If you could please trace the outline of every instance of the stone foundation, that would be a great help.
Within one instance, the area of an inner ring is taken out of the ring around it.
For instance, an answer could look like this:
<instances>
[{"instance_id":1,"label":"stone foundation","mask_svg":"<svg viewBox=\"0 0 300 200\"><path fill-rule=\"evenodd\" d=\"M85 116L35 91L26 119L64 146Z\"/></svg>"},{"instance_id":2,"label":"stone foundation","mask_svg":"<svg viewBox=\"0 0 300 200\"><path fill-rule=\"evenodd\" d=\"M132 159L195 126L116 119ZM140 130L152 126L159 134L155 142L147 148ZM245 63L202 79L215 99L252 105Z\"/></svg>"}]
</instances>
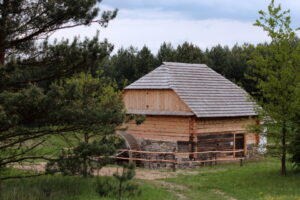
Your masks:
<instances>
[{"instance_id":1,"label":"stone foundation","mask_svg":"<svg viewBox=\"0 0 300 200\"><path fill-rule=\"evenodd\" d=\"M142 151L161 152L176 152L177 150L177 143L173 142L165 141L158 141L146 139L137 139L138 142ZM173 155L169 154L150 154L146 155L141 155L141 158L152 160L173 160L175 159ZM173 163L159 162L142 162L142 163L144 167L153 169L160 168L169 168L173 167Z\"/></svg>"},{"instance_id":2,"label":"stone foundation","mask_svg":"<svg viewBox=\"0 0 300 200\"><path fill-rule=\"evenodd\" d=\"M140 147L140 150L144 151L157 152L178 152L178 146L177 142L163 141L159 141L147 139L137 139L137 141ZM180 162L181 161L190 161L190 159L188 155L182 155L175 157L174 155L170 154L143 154L145 155L140 155L141 158L151 160L175 160L175 159ZM163 168L173 168L175 164L163 162L140 162L140 164L144 167L152 169ZM175 166L178 168L189 168L199 166L205 166L209 165L218 164L213 162L207 163L202 163L184 162L186 163L178 164ZM257 148L255 144L248 144L247 147L247 152L246 159L254 159L256 156L257 152ZM204 160L208 159L209 160L214 158L210 158L208 154L206 159L204 157ZM229 161L227 162L231 162L233 161Z\"/></svg>"}]
</instances>

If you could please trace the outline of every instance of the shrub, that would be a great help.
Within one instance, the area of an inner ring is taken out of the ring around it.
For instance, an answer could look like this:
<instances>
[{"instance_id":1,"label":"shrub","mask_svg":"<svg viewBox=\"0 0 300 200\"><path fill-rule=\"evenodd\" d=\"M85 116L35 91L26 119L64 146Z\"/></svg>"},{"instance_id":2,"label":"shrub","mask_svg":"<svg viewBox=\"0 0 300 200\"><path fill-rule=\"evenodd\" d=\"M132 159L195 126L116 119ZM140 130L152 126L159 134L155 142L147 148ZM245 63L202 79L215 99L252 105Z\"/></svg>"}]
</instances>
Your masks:
<instances>
[{"instance_id":1,"label":"shrub","mask_svg":"<svg viewBox=\"0 0 300 200\"><path fill-rule=\"evenodd\" d=\"M140 194L140 191L137 185L129 181L134 177L135 173L135 169L133 165L124 165L122 173L117 173L112 177L100 177L97 179L96 186L96 191L100 196L105 197L118 197L118 199L122 199L124 197L131 197L136 196Z\"/></svg>"},{"instance_id":2,"label":"shrub","mask_svg":"<svg viewBox=\"0 0 300 200\"><path fill-rule=\"evenodd\" d=\"M118 187L116 180L111 177L98 177L96 181L96 191L100 196L105 197L114 197L116 196L116 192Z\"/></svg>"}]
</instances>

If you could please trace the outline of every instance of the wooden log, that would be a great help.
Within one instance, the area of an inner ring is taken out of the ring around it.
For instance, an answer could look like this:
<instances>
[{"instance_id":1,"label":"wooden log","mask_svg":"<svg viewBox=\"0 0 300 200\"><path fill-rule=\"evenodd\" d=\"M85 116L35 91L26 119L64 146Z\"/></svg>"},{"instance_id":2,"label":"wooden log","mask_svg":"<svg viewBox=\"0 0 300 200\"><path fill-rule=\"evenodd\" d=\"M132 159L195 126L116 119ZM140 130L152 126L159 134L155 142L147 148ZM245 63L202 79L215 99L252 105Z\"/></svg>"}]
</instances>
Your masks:
<instances>
[{"instance_id":1,"label":"wooden log","mask_svg":"<svg viewBox=\"0 0 300 200\"><path fill-rule=\"evenodd\" d=\"M171 163L175 163L178 161L172 160L165 160L161 159L163 160L157 159L149 159L135 158L119 157L110 156L110 158L125 160L133 160L138 161L153 162L166 162Z\"/></svg>"},{"instance_id":2,"label":"wooden log","mask_svg":"<svg viewBox=\"0 0 300 200\"><path fill-rule=\"evenodd\" d=\"M110 156L110 158L125 160L133 160L137 161L154 162L165 162L178 164L183 163L207 163L219 161L233 161L240 160L241 163L244 159L245 158L233 158L217 159L203 160L199 160L183 161L179 161L181 162L174 160L167 160L151 159L132 158L122 157L118 157Z\"/></svg>"},{"instance_id":3,"label":"wooden log","mask_svg":"<svg viewBox=\"0 0 300 200\"><path fill-rule=\"evenodd\" d=\"M131 152L145 154L175 154L184 155L188 155L192 153L193 154L201 154L218 153L234 153L243 152L244 150L227 151L211 151L195 152L157 152L145 151L124 149L119 149L121 150L117 150L120 151Z\"/></svg>"}]
</instances>

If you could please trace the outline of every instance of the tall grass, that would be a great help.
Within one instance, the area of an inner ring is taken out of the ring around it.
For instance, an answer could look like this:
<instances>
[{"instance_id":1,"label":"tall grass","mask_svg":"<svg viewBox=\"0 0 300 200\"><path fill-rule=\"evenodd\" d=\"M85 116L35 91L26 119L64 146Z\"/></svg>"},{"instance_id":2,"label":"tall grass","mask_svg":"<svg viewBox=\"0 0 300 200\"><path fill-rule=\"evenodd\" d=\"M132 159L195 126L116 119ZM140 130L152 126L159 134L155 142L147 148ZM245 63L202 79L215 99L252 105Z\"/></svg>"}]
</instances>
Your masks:
<instances>
[{"instance_id":1,"label":"tall grass","mask_svg":"<svg viewBox=\"0 0 300 200\"><path fill-rule=\"evenodd\" d=\"M20 180L13 180L5 181L2 185L2 189L0 195L0 200L97 200L112 200L117 198L115 197L101 197L97 192L97 178L85 179L81 177L76 177L60 176L47 176L35 178L31 178ZM141 192L140 195L133 197L128 197L123 199L138 200L153 200L166 199L175 200L176 198L171 194L163 189L157 187L151 184L146 182L142 183L138 181L139 187ZM113 181L117 181L111 177L110 180Z\"/></svg>"},{"instance_id":2,"label":"tall grass","mask_svg":"<svg viewBox=\"0 0 300 200\"><path fill-rule=\"evenodd\" d=\"M6 200L40 200L44 199L59 200L73 200L80 199L80 195L87 195L93 191L93 182L83 179L79 177L67 177L57 176L53 177L49 176L44 177L34 178L29 179L17 180L13 180L5 182L2 187L1 199Z\"/></svg>"}]
</instances>

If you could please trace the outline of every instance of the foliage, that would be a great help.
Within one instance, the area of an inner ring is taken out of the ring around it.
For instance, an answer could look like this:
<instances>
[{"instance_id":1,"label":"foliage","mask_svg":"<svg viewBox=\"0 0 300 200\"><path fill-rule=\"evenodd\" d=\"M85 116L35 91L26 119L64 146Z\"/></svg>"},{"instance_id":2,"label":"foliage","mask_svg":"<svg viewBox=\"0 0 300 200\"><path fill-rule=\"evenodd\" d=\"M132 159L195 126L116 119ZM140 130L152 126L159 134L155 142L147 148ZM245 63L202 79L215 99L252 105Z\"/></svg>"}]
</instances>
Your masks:
<instances>
[{"instance_id":1,"label":"foliage","mask_svg":"<svg viewBox=\"0 0 300 200\"><path fill-rule=\"evenodd\" d=\"M40 154L32 156L31 152L46 141L49 135L73 133L75 131L82 131L104 133L122 123L123 115L123 107L120 103L120 97L112 91L115 90L107 84L87 76L81 79L89 80L88 84L80 84L79 80L73 76L82 72L88 72L97 77L96 70L99 64L112 50L112 45L106 41L100 42L98 36L80 41L77 37L72 41L65 40L51 44L47 42L47 37L56 30L94 23L100 23L104 28L109 21L116 16L117 10L100 12L98 4L100 0L61 1L25 0L5 0L0 2L0 88L0 168L35 159L52 159ZM87 88L84 86L92 86ZM98 94L99 92L105 95Z\"/></svg>"},{"instance_id":2,"label":"foliage","mask_svg":"<svg viewBox=\"0 0 300 200\"><path fill-rule=\"evenodd\" d=\"M124 50L123 48L119 49L115 55L111 56L109 60L105 63L104 72L108 77L113 79L117 82L119 89L122 89L129 84L133 82L150 71L157 67L158 63L156 59L149 49L145 45L139 52L136 48L130 47Z\"/></svg>"},{"instance_id":3,"label":"foliage","mask_svg":"<svg viewBox=\"0 0 300 200\"><path fill-rule=\"evenodd\" d=\"M78 146L71 149L65 150L61 154L58 159L52 161L47 164L47 173L53 174L60 171L63 175L81 175L86 178L94 175L95 170L99 170L101 168L105 165L111 162L109 156L115 154L117 149L122 145L123 145L123 141L119 137L115 136L107 136L103 137L99 140L89 143L81 142Z\"/></svg>"},{"instance_id":4,"label":"foliage","mask_svg":"<svg viewBox=\"0 0 300 200\"><path fill-rule=\"evenodd\" d=\"M291 155L290 161L293 163L295 168L300 169L300 134L298 134L298 136L297 134L293 140L292 140L289 150L289 152Z\"/></svg>"},{"instance_id":5,"label":"foliage","mask_svg":"<svg viewBox=\"0 0 300 200\"><path fill-rule=\"evenodd\" d=\"M160 47L158 51L157 56L156 55L159 64L161 64L163 62L170 62L175 61L176 55L176 51L170 43L166 43L164 42Z\"/></svg>"},{"instance_id":6,"label":"foliage","mask_svg":"<svg viewBox=\"0 0 300 200\"><path fill-rule=\"evenodd\" d=\"M292 136L296 134L295 127L295 121L299 107L299 92L297 92L300 85L300 46L296 38L295 30L292 29L290 25L291 21L290 16L288 16L289 11L282 11L280 5L276 7L274 4L274 0L272 0L268 8L268 12L259 11L261 17L256 21L255 25L260 27L267 32L272 41L268 46L258 46L253 53L251 63L255 66L253 69L253 78L257 83L257 87L261 97L259 102L263 109L261 112L262 119L268 138L273 138L274 145L273 148L278 149L282 164L281 171L282 174L286 174L286 157L287 149L290 143Z\"/></svg>"},{"instance_id":7,"label":"foliage","mask_svg":"<svg viewBox=\"0 0 300 200\"><path fill-rule=\"evenodd\" d=\"M135 174L135 168L134 164L125 164L123 167L122 173L116 173L112 175L118 180L118 185L119 183L117 194L118 192L118 199L121 200L126 195L124 194L126 191L127 195L135 195L138 189L136 185L129 184L126 185L127 182L134 178Z\"/></svg>"},{"instance_id":8,"label":"foliage","mask_svg":"<svg viewBox=\"0 0 300 200\"><path fill-rule=\"evenodd\" d=\"M136 68L135 75L135 79L137 79L143 76L157 67L160 63L158 63L149 49L145 46L137 53L135 63L135 70Z\"/></svg>"},{"instance_id":9,"label":"foliage","mask_svg":"<svg viewBox=\"0 0 300 200\"><path fill-rule=\"evenodd\" d=\"M176 50L175 59L174 61L178 62L187 63L206 63L206 57L202 50L200 48L193 44L191 43L185 42L181 45L178 45Z\"/></svg>"},{"instance_id":10,"label":"foliage","mask_svg":"<svg viewBox=\"0 0 300 200\"><path fill-rule=\"evenodd\" d=\"M72 101L69 101L64 107L60 108L60 117L64 108L67 114L66 118L79 125L89 124L88 128L84 130L79 130L69 134L65 139L71 143L72 143L71 150L64 151L58 160L56 160L49 165L49 169L57 162L57 169L67 175L82 174L84 177L91 176L95 168L99 168L105 164L105 162L97 162L91 158L97 156L108 156L114 154L116 150L122 143L120 138L112 136L115 132L116 128L124 122L125 118L125 110L124 112L121 96L118 92L116 92L113 86L100 78L92 78L91 75L82 74L80 75L65 81L67 88L70 88L70 93L66 94L62 99L69 99L71 96ZM55 117L57 120L58 116Z\"/></svg>"},{"instance_id":11,"label":"foliage","mask_svg":"<svg viewBox=\"0 0 300 200\"><path fill-rule=\"evenodd\" d=\"M138 186L134 183L129 181L131 178L127 176L129 175L127 174L123 175L121 189L120 186L120 181L121 175L117 180L115 174L113 179L113 177L98 177L96 183L96 190L99 195L103 197L113 197L121 199L124 197L130 198L141 195L141 191L140 191ZM131 175L133 169L130 169L129 172ZM127 180L124 179L125 175L126 177ZM120 193L121 190L121 195Z\"/></svg>"}]
</instances>

